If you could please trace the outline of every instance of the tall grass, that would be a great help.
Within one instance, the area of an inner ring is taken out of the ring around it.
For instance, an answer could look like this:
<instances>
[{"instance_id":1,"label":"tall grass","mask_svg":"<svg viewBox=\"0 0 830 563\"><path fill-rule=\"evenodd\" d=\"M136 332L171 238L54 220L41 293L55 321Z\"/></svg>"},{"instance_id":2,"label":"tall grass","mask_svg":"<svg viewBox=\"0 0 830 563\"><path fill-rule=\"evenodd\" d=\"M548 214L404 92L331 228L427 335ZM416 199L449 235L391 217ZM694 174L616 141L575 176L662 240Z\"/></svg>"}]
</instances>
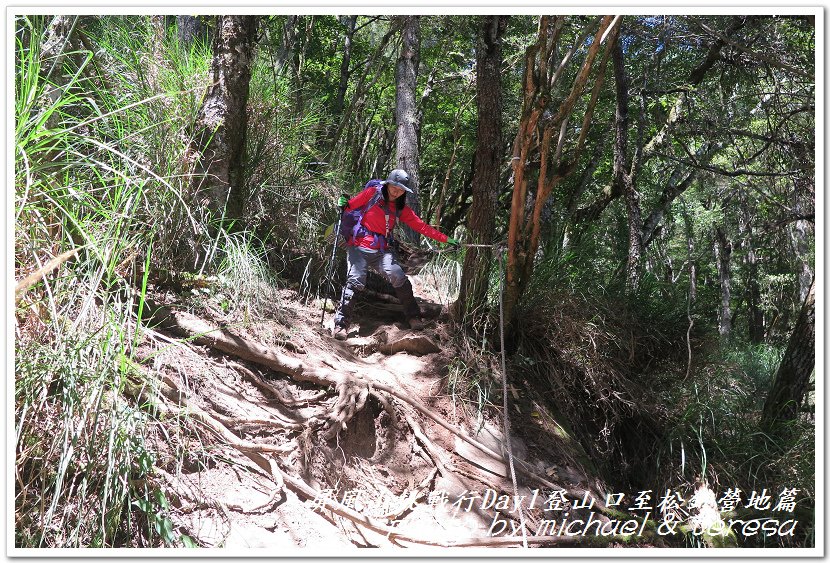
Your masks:
<instances>
[{"instance_id":1,"label":"tall grass","mask_svg":"<svg viewBox=\"0 0 830 563\"><path fill-rule=\"evenodd\" d=\"M218 276L221 294L220 305L227 313L243 308L246 316L252 314L273 318L277 316L281 301L278 291L278 281L267 264L262 242L257 240L251 233L243 232L226 235L223 257L219 265Z\"/></svg>"},{"instance_id":2,"label":"tall grass","mask_svg":"<svg viewBox=\"0 0 830 563\"><path fill-rule=\"evenodd\" d=\"M134 290L137 262L150 263L150 248L158 248L160 226L173 220L173 209L182 210L181 184L174 171L183 141L174 142L182 128L180 116L170 115L167 129L157 127L152 114L164 99L132 86L129 63L136 63L146 49L139 33L132 41L93 54L80 49L70 56L44 61L40 50L45 22L23 17L16 20L15 119L15 273L17 280L37 270L46 260L68 249L78 249L76 258L43 275L42 280L20 295L16 304L15 407L15 546L20 547L64 547L156 545L176 540L165 516L164 495L147 484L154 459L153 446L145 437L154 420L153 411L127 399L127 384L150 385L128 367L135 354L143 290ZM119 72L99 74L92 62L98 56L110 64L130 52L136 60L123 60ZM44 80L46 66L57 67L50 81Z\"/></svg>"},{"instance_id":3,"label":"tall grass","mask_svg":"<svg viewBox=\"0 0 830 563\"><path fill-rule=\"evenodd\" d=\"M759 415L780 354L773 348L764 346L736 347L700 362L688 380L677 381L676 375L668 375L666 381L657 381L655 387L660 389L662 402L673 406L668 413L672 418L671 432L667 435L661 456L665 468L670 468L676 479L690 481L700 478L712 483L756 483L763 480L762 474L769 459L761 455L762 436L759 430Z\"/></svg>"},{"instance_id":4,"label":"tall grass","mask_svg":"<svg viewBox=\"0 0 830 563\"><path fill-rule=\"evenodd\" d=\"M246 206L246 220L249 227L266 243L282 249L312 248L327 225L321 218L326 210L333 208L333 203L339 193L352 191L352 187L344 186L342 167L333 162L325 162L317 147L326 127L322 103L312 98L306 101L302 112L293 111L288 79L282 79L277 75L272 58L264 56L258 58L252 70L248 103L249 111L248 134L246 138L247 162L245 180L248 199Z\"/></svg>"},{"instance_id":5,"label":"tall grass","mask_svg":"<svg viewBox=\"0 0 830 563\"><path fill-rule=\"evenodd\" d=\"M728 488L737 488L747 492L766 488L775 496L785 487L798 489L799 502L794 516L803 524L794 545L812 545L815 540L812 533L815 486L815 428L809 417L803 416L793 424L792 433L787 438L773 438L760 431L760 415L774 375L780 361L782 350L774 346L734 343L728 348L702 360L688 380L677 381L676 377L669 376L667 381L655 381L661 402L666 405L671 424L660 450L660 459L657 469L665 485L676 489L680 483L706 482L720 494Z\"/></svg>"}]
</instances>

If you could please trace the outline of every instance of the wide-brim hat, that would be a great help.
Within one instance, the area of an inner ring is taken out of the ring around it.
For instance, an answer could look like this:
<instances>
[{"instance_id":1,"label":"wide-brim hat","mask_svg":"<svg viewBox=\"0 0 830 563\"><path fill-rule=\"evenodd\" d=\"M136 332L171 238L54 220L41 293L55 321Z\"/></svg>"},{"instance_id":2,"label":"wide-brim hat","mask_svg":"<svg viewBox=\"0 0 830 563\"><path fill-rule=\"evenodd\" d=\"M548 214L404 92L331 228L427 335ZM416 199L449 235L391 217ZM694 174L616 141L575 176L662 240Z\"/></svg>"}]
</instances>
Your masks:
<instances>
[{"instance_id":1,"label":"wide-brim hat","mask_svg":"<svg viewBox=\"0 0 830 563\"><path fill-rule=\"evenodd\" d=\"M385 185L392 184L410 193L414 193L412 189L408 185L410 181L410 178L407 172L401 169L394 169L389 174L387 178L383 183Z\"/></svg>"}]
</instances>

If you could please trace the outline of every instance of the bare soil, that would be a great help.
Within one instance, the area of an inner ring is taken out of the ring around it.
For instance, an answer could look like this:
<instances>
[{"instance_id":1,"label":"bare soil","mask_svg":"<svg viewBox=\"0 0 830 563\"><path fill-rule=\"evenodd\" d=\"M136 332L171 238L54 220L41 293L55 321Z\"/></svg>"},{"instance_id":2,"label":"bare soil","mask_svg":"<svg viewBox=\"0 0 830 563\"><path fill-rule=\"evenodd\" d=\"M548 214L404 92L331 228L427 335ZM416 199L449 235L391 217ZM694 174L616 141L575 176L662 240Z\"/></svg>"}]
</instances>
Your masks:
<instances>
[{"instance_id":1,"label":"bare soil","mask_svg":"<svg viewBox=\"0 0 830 563\"><path fill-rule=\"evenodd\" d=\"M534 404L522 389L511 388L513 453L523 471L517 473L518 495L526 495L524 512L481 507L484 494L515 496L502 433L502 413L494 405L484 417L472 416L448 390L448 365L459 355L445 304L435 302L439 296L417 276L411 276L417 296L429 319L423 332L409 330L396 303L371 298L360 301L349 339L341 343L330 337L332 314L328 312L326 326L320 327L321 302L303 303L293 290L280 290L277 314L267 317L240 311L230 317L207 301L193 313L247 342L253 342L300 362L305 370L319 370L351 378L369 389L364 402L339 430L332 426L331 413L343 396L335 386L320 386L221 352L207 345L170 337L163 329L149 332L140 352L144 366L183 397L152 432L164 456L157 460L157 481L172 505L168 514L178 532L203 547L241 549L281 547L280 554L341 553L363 547L469 546L522 547L522 534L493 538L489 532L496 514L503 520L526 523L527 536L535 535L537 522L546 517L542 502L557 487L574 497L585 490L602 499L602 484L591 479L575 458L572 445L555 431L550 420L531 414ZM187 306L170 295L156 297L172 310ZM564 542L555 538L530 542L530 547L554 547ZM403 397L426 408L434 416L427 416ZM526 504L535 491L539 498L532 509ZM497 459L483 450L488 448L500 455ZM377 390L386 386L398 396ZM472 503L458 501L477 494ZM489 398L500 406L501 397Z\"/></svg>"}]
</instances>

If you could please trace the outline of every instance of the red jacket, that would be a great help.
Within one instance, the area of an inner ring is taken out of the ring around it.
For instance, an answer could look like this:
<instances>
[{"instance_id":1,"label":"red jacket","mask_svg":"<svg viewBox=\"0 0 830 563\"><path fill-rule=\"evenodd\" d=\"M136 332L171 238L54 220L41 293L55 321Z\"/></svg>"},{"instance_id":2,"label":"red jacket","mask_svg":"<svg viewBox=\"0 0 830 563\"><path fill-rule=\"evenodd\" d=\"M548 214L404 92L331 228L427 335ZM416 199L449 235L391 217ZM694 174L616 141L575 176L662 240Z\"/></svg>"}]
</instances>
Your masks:
<instances>
[{"instance_id":1,"label":"red jacket","mask_svg":"<svg viewBox=\"0 0 830 563\"><path fill-rule=\"evenodd\" d=\"M396 223L396 207L394 201L388 202L382 199L378 203L367 210L363 217L362 224L370 233L364 236L357 237L350 242L350 246L357 246L367 248L378 248L373 233L377 233L388 238ZM447 236L424 222L411 208L405 206L400 215L400 220L418 233L443 243L447 241ZM376 187L368 187L348 201L347 209L356 209L369 202L376 192ZM388 217L384 210L388 205Z\"/></svg>"}]
</instances>

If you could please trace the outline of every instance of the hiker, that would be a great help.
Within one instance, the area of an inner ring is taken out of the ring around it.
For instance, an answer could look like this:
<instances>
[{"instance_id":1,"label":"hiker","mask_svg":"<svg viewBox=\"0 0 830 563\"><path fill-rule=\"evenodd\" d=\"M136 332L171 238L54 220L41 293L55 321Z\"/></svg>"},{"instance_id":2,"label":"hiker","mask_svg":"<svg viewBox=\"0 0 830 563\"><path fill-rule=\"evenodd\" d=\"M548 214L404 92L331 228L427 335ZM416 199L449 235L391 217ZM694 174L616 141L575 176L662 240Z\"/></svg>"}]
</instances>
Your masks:
<instances>
[{"instance_id":1,"label":"hiker","mask_svg":"<svg viewBox=\"0 0 830 563\"><path fill-rule=\"evenodd\" d=\"M459 242L425 223L406 203L406 193L413 193L409 186L410 176L402 169L391 170L386 181L371 180L360 193L350 199L343 195L338 199L338 206L343 208L344 216L351 211L353 216L357 216L356 224L345 234L347 241L347 280L335 315L334 338L338 340L346 340L353 309L355 292L364 289L368 270L372 268L391 283L403 307L405 316L410 328L417 330L424 329L420 309L415 300L411 283L398 263L390 247L393 229L398 218L418 233L440 242L458 246Z\"/></svg>"}]
</instances>

